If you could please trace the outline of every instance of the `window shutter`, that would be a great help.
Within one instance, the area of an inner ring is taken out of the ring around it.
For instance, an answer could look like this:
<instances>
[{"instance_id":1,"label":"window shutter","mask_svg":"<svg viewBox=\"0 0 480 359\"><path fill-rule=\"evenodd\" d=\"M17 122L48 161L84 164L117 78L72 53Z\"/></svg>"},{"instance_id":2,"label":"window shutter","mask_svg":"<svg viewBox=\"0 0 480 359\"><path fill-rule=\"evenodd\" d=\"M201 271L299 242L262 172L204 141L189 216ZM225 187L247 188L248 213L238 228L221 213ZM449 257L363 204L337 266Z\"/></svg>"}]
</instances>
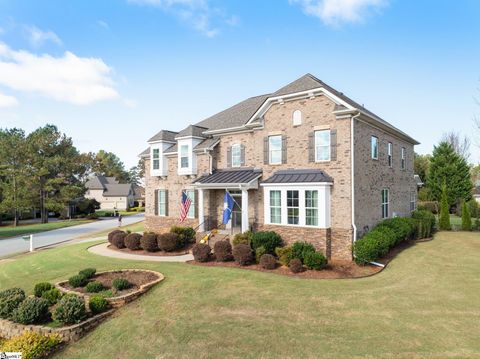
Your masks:
<instances>
[{"instance_id":1,"label":"window shutter","mask_svg":"<svg viewBox=\"0 0 480 359\"><path fill-rule=\"evenodd\" d=\"M308 161L311 162L315 162L315 136L314 132L310 132L309 134L308 153Z\"/></svg>"},{"instance_id":2,"label":"window shutter","mask_svg":"<svg viewBox=\"0 0 480 359\"><path fill-rule=\"evenodd\" d=\"M168 213L168 207L169 209L168 202L169 204L168 197L168 190L165 190L165 216L166 216L170 215Z\"/></svg>"},{"instance_id":3,"label":"window shutter","mask_svg":"<svg viewBox=\"0 0 480 359\"><path fill-rule=\"evenodd\" d=\"M227 151L227 167L232 167L232 147L230 146L228 146Z\"/></svg>"},{"instance_id":4,"label":"window shutter","mask_svg":"<svg viewBox=\"0 0 480 359\"><path fill-rule=\"evenodd\" d=\"M241 154L241 166L245 166L245 146L243 144L240 146Z\"/></svg>"},{"instance_id":5,"label":"window shutter","mask_svg":"<svg viewBox=\"0 0 480 359\"><path fill-rule=\"evenodd\" d=\"M282 163L285 164L287 163L287 138L286 136L282 136Z\"/></svg>"},{"instance_id":6,"label":"window shutter","mask_svg":"<svg viewBox=\"0 0 480 359\"><path fill-rule=\"evenodd\" d=\"M268 136L264 138L264 164L269 164L269 140Z\"/></svg>"},{"instance_id":7,"label":"window shutter","mask_svg":"<svg viewBox=\"0 0 480 359\"><path fill-rule=\"evenodd\" d=\"M332 161L336 161L337 159L337 131L336 129L332 129L331 131L330 129L330 152L331 150L330 159Z\"/></svg>"},{"instance_id":8,"label":"window shutter","mask_svg":"<svg viewBox=\"0 0 480 359\"><path fill-rule=\"evenodd\" d=\"M197 218L198 218L198 190L194 190L194 217Z\"/></svg>"},{"instance_id":9,"label":"window shutter","mask_svg":"<svg viewBox=\"0 0 480 359\"><path fill-rule=\"evenodd\" d=\"M154 213L157 217L158 215L158 207L159 191L158 189L154 191Z\"/></svg>"}]
</instances>

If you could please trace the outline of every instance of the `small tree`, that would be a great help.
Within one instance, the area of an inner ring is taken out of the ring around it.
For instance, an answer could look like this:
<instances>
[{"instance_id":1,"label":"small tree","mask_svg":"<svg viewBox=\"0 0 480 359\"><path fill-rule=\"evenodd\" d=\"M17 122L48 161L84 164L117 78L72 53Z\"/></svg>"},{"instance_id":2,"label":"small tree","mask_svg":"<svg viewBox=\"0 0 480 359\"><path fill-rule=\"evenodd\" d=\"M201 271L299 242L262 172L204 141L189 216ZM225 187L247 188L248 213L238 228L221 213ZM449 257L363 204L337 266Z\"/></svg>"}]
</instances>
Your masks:
<instances>
[{"instance_id":1,"label":"small tree","mask_svg":"<svg viewBox=\"0 0 480 359\"><path fill-rule=\"evenodd\" d=\"M439 220L439 229L442 230L451 230L450 215L449 210L449 206L447 194L447 189L445 181L442 186L441 202Z\"/></svg>"},{"instance_id":2,"label":"small tree","mask_svg":"<svg viewBox=\"0 0 480 359\"><path fill-rule=\"evenodd\" d=\"M462 210L462 230L467 231L471 231L472 229L472 223L469 206L468 206L466 201L463 201Z\"/></svg>"}]
</instances>

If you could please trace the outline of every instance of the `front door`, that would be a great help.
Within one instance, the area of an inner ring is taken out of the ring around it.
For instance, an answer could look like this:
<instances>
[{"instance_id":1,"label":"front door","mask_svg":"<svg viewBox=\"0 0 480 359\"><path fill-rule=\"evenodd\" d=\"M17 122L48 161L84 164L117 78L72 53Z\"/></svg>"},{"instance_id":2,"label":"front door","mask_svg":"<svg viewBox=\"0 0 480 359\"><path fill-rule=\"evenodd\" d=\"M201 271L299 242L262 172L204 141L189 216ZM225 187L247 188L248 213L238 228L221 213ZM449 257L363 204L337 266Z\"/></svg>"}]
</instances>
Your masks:
<instances>
[{"instance_id":1,"label":"front door","mask_svg":"<svg viewBox=\"0 0 480 359\"><path fill-rule=\"evenodd\" d=\"M229 192L232 197L234 201L234 204L232 212L231 220L230 220L232 232L241 232L242 218L241 207L240 207L242 200L242 192L239 190L229 190Z\"/></svg>"}]
</instances>

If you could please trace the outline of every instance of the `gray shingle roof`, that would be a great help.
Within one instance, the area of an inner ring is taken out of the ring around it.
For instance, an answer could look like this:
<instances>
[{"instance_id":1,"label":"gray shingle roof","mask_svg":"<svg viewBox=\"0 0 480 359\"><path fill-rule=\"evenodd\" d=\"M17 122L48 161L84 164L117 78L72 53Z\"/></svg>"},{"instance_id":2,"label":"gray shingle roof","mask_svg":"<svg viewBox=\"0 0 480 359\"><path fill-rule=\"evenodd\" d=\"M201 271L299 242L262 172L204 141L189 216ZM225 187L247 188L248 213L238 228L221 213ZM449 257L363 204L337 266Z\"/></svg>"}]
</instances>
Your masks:
<instances>
[{"instance_id":1,"label":"gray shingle roof","mask_svg":"<svg viewBox=\"0 0 480 359\"><path fill-rule=\"evenodd\" d=\"M318 183L322 182L333 183L333 179L327 174L323 170L313 169L301 169L297 170L284 170L275 172L271 177L261 183L275 184L280 183Z\"/></svg>"},{"instance_id":2,"label":"gray shingle roof","mask_svg":"<svg viewBox=\"0 0 480 359\"><path fill-rule=\"evenodd\" d=\"M206 139L197 145L195 146L194 151L199 151L204 149L208 149L214 147L219 142L219 138L208 138Z\"/></svg>"},{"instance_id":3,"label":"gray shingle roof","mask_svg":"<svg viewBox=\"0 0 480 359\"><path fill-rule=\"evenodd\" d=\"M162 152L165 154L174 153L177 153L178 150L177 145L178 144L175 144Z\"/></svg>"},{"instance_id":4,"label":"gray shingle roof","mask_svg":"<svg viewBox=\"0 0 480 359\"><path fill-rule=\"evenodd\" d=\"M132 188L132 184L123 184L119 183L117 179L113 177L99 176L92 176L86 183L86 187L90 190L104 190L103 196L127 196Z\"/></svg>"},{"instance_id":5,"label":"gray shingle roof","mask_svg":"<svg viewBox=\"0 0 480 359\"><path fill-rule=\"evenodd\" d=\"M220 170L210 175L205 175L194 181L195 184L247 184L252 181L258 178L262 175L262 171L257 169L247 168L249 169L238 169Z\"/></svg>"},{"instance_id":6,"label":"gray shingle roof","mask_svg":"<svg viewBox=\"0 0 480 359\"><path fill-rule=\"evenodd\" d=\"M202 126L196 125L191 125L186 128L180 131L175 137L176 138L187 136L201 137L205 137L202 133L207 130L207 128Z\"/></svg>"},{"instance_id":7,"label":"gray shingle roof","mask_svg":"<svg viewBox=\"0 0 480 359\"><path fill-rule=\"evenodd\" d=\"M175 137L177 134L177 132L175 132L167 130L162 130L148 140L148 142L159 141L163 140L164 141L169 141L173 142L175 141Z\"/></svg>"},{"instance_id":8,"label":"gray shingle roof","mask_svg":"<svg viewBox=\"0 0 480 359\"><path fill-rule=\"evenodd\" d=\"M149 157L150 153L150 148L147 148L141 152L141 153L137 156L141 158L148 157Z\"/></svg>"}]
</instances>

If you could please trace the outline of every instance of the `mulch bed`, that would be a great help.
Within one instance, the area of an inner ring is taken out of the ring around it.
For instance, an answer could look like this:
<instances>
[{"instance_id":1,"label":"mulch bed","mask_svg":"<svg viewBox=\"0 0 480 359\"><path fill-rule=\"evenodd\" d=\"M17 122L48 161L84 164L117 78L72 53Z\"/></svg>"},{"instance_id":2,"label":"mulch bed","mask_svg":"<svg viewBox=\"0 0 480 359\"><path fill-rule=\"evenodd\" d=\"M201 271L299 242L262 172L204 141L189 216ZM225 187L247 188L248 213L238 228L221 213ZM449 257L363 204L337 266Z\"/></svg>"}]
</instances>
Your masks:
<instances>
[{"instance_id":1,"label":"mulch bed","mask_svg":"<svg viewBox=\"0 0 480 359\"><path fill-rule=\"evenodd\" d=\"M161 251L161 250L154 252L149 252L142 249L140 250L131 250L127 248L119 249L111 244L110 244L106 247L111 250L129 254L133 254L149 256L175 256L184 255L190 253L191 250L194 244L188 244L188 246L179 250L169 252Z\"/></svg>"}]
</instances>

